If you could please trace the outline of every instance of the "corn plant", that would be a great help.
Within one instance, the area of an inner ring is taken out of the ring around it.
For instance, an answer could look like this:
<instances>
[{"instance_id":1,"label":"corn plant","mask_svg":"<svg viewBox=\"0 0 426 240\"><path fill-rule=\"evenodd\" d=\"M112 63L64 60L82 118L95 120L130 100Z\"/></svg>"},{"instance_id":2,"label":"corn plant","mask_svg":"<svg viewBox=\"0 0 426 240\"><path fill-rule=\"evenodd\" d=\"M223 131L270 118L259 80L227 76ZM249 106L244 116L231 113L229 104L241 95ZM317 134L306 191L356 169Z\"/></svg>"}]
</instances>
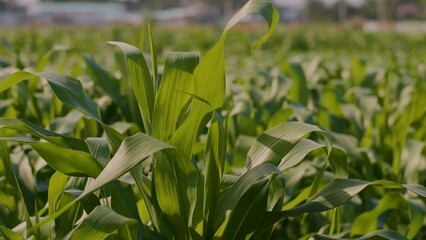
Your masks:
<instances>
[{"instance_id":1,"label":"corn plant","mask_svg":"<svg viewBox=\"0 0 426 240\"><path fill-rule=\"evenodd\" d=\"M0 233L5 239L107 239L270 239L278 222L285 225L285 220L303 216L309 213L325 212L330 216L330 224L320 233L312 233L307 236L319 239L340 239L344 237L366 235L359 239L377 238L402 239L414 237L421 228L424 218L419 201L408 202L399 192L406 190L426 198L426 188L415 183L405 184L384 180L367 181L348 178L348 160L345 152L332 144L330 134L315 125L285 119L261 126L261 134L255 138L246 153L242 166L235 168L227 161L229 150L235 151L239 111L229 109L226 103L225 58L226 40L230 30L248 14L259 13L268 23L268 32L254 44L257 49L270 37L278 22L278 12L270 2L265 0L251 0L228 22L222 35L212 48L202 57L197 52L180 52L168 54L163 72L159 74L155 44L150 30L148 39L151 51L151 67L138 48L123 42L109 42L123 52L126 65L126 74L131 92L121 93L118 81L95 63L88 55L84 57L94 81L102 92L112 98L124 116L120 120L128 124L113 124L114 118L106 120L100 105L89 96L80 81L70 76L51 72L38 72L18 71L0 81L0 93L10 99L21 87L29 92L40 91L47 92L45 85L38 87L45 79L53 94L49 95L48 107L57 110L34 123L25 117L41 115L34 104L34 110L26 115L18 115L7 103L0 119L1 155L5 194L0 207L1 218ZM409 227L402 232L361 228L350 232L342 223L341 215L346 203L369 186L395 190L386 195L376 209L359 217L359 223L373 218L385 210L404 205L411 211ZM36 196L31 200L23 195L21 176L17 177L12 166L23 162L36 169L35 173L48 178L47 199L41 199ZM306 89L301 66L283 66L290 69L294 81L300 81L288 93L289 100L308 107L309 99L302 94ZM304 159L313 159L315 173L308 187L299 192L294 189L305 173L298 168ZM64 106L70 109L64 117L56 117L65 111ZM48 166L52 174L41 171ZM50 124L49 129L42 128L42 124ZM389 206L396 199L397 203Z\"/></svg>"}]
</instances>

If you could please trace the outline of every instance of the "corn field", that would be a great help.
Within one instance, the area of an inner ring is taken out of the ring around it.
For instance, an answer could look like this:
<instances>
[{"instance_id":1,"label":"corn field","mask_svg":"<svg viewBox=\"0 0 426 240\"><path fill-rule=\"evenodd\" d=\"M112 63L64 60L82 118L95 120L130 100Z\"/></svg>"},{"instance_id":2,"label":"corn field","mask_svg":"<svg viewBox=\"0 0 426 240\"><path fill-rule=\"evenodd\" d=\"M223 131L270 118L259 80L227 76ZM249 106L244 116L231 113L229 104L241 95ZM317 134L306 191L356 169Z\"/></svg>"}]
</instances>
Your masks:
<instances>
[{"instance_id":1,"label":"corn field","mask_svg":"<svg viewBox=\"0 0 426 240\"><path fill-rule=\"evenodd\" d=\"M268 0L251 0L222 27L157 27L155 23L140 27L124 26L94 28L0 29L0 239L10 240L31 239L159 239L191 240L212 239L426 239L426 54L425 36L366 32L319 27L280 27L278 10ZM265 22L254 27L239 23L249 14L261 16Z\"/></svg>"}]
</instances>

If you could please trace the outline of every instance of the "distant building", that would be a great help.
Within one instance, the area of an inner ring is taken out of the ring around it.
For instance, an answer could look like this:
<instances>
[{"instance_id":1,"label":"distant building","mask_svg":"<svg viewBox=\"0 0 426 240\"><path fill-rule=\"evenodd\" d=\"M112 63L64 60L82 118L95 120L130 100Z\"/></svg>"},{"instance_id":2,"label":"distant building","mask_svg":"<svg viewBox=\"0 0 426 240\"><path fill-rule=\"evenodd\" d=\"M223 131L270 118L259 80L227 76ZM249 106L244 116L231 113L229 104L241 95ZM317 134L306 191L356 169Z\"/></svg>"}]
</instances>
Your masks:
<instances>
[{"instance_id":1,"label":"distant building","mask_svg":"<svg viewBox=\"0 0 426 240\"><path fill-rule=\"evenodd\" d=\"M410 18L419 18L423 17L423 11L422 7L418 4L414 3L405 3L407 4L402 4L396 7L395 11L395 15L397 19Z\"/></svg>"},{"instance_id":2,"label":"distant building","mask_svg":"<svg viewBox=\"0 0 426 240\"><path fill-rule=\"evenodd\" d=\"M100 24L108 22L134 22L140 21L140 17L130 14L126 10L125 3L111 2L106 3L74 2L67 3L67 2L44 2L34 6L28 13L33 18L35 22L44 23L52 23L75 24L81 25L94 24Z\"/></svg>"}]
</instances>

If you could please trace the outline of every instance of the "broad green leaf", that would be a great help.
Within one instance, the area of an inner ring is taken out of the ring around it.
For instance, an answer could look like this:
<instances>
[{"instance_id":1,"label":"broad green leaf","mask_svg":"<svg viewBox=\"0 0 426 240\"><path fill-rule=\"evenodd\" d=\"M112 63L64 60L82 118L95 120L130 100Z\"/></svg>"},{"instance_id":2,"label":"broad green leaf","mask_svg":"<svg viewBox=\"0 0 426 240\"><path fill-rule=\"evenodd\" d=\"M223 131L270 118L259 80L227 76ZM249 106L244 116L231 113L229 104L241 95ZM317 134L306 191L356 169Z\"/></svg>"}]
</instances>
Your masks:
<instances>
[{"instance_id":1,"label":"broad green leaf","mask_svg":"<svg viewBox=\"0 0 426 240\"><path fill-rule=\"evenodd\" d=\"M155 153L164 149L173 147L154 138L148 136L142 133L135 134L137 135L126 138L122 143L116 154L114 156L105 167L96 179L89 184L80 198L84 197L85 195L95 191L100 188L123 175Z\"/></svg>"},{"instance_id":2,"label":"broad green leaf","mask_svg":"<svg viewBox=\"0 0 426 240\"><path fill-rule=\"evenodd\" d=\"M40 127L32 123L25 120L14 119L4 118L0 118L0 128L9 129L18 131L22 133L27 133L38 138L40 138L52 143L61 147L76 149L74 150L86 151L88 150L87 145L82 140L64 135L58 134Z\"/></svg>"},{"instance_id":3,"label":"broad green leaf","mask_svg":"<svg viewBox=\"0 0 426 240\"><path fill-rule=\"evenodd\" d=\"M87 144L90 152L93 157L98 160L99 163L105 164L109 161L110 153L110 151L108 147L108 143L106 139L104 138L87 138L86 141Z\"/></svg>"},{"instance_id":4,"label":"broad green leaf","mask_svg":"<svg viewBox=\"0 0 426 240\"><path fill-rule=\"evenodd\" d=\"M335 176L335 177L340 178L348 178L348 162L347 157L344 151L338 148L334 147L333 147L330 153L329 152L328 160Z\"/></svg>"},{"instance_id":5,"label":"broad green leaf","mask_svg":"<svg viewBox=\"0 0 426 240\"><path fill-rule=\"evenodd\" d=\"M134 178L140 192L142 194L143 200L147 206L148 213L153 226L162 234L166 237L171 237L172 235L171 230L159 206L158 202L152 194L152 191L155 191L155 186L153 186L152 181L146 177L141 173L140 169L135 168L131 170L133 178Z\"/></svg>"},{"instance_id":6,"label":"broad green leaf","mask_svg":"<svg viewBox=\"0 0 426 240\"><path fill-rule=\"evenodd\" d=\"M178 121L182 111L186 111L185 106L192 96L182 93L182 91L188 92L192 92L194 87L193 71L199 62L199 53L171 53L167 57L159 90L157 94L154 109L152 127L152 135L162 141L168 141L177 128Z\"/></svg>"},{"instance_id":7,"label":"broad green leaf","mask_svg":"<svg viewBox=\"0 0 426 240\"><path fill-rule=\"evenodd\" d=\"M130 184L116 180L112 182L112 184L107 186L106 188L110 194L111 198L111 209L122 216L134 219L139 219L137 208L135 195L132 187ZM117 233L120 238L127 239L135 239L136 234L134 226L126 225L118 229ZM87 197L81 199L84 201Z\"/></svg>"},{"instance_id":8,"label":"broad green leaf","mask_svg":"<svg viewBox=\"0 0 426 240\"><path fill-rule=\"evenodd\" d=\"M336 178L318 193L309 201L303 204L292 209L287 210L287 213L291 215L300 213L305 212L320 212L332 209L343 204L368 186L377 186L385 188L404 189L404 188L417 194L422 197L426 198L426 187L419 185L405 185L394 182L381 180L373 182L369 182L360 180L352 179L346 179Z\"/></svg>"},{"instance_id":9,"label":"broad green leaf","mask_svg":"<svg viewBox=\"0 0 426 240\"><path fill-rule=\"evenodd\" d=\"M109 147L111 152L114 153L118 150L123 141L124 141L125 137L124 135L120 133L112 127L102 122L99 122L101 126L104 130L107 138Z\"/></svg>"},{"instance_id":10,"label":"broad green leaf","mask_svg":"<svg viewBox=\"0 0 426 240\"><path fill-rule=\"evenodd\" d=\"M316 212L323 212L337 207L343 204L363 190L368 186L377 186L385 188L402 189L406 189L418 194L422 197L426 199L426 189L424 186L416 185L403 185L398 183L382 180L374 182L370 182L353 179L341 179L337 178L328 184L308 202L293 208L288 209L286 206L284 211L275 211L267 212L264 218L261 222L261 224L256 231L259 234L263 232L285 217L296 216L303 213Z\"/></svg>"},{"instance_id":11,"label":"broad green leaf","mask_svg":"<svg viewBox=\"0 0 426 240\"><path fill-rule=\"evenodd\" d=\"M34 74L26 72L16 72L0 82L0 91L3 87L6 89L14 84L18 83L26 79L39 76L46 79L49 83L56 96L63 102L68 105L74 107L99 122L106 133L113 153L116 151L124 138L124 137L111 127L103 123L101 119L99 110L97 106L87 95L84 90L80 81L71 77L54 73L38 73Z\"/></svg>"},{"instance_id":12,"label":"broad green leaf","mask_svg":"<svg viewBox=\"0 0 426 240\"><path fill-rule=\"evenodd\" d=\"M380 201L378 205L371 211L364 212L356 218L352 225L351 232L351 236L360 236L365 235L370 232L377 230L378 226L379 216L388 210L407 209L408 205L407 201L400 195L395 193L394 194L390 193L385 195Z\"/></svg>"},{"instance_id":13,"label":"broad green leaf","mask_svg":"<svg viewBox=\"0 0 426 240\"><path fill-rule=\"evenodd\" d=\"M189 227L192 222L192 215L198 213L193 213L195 206L192 204L202 204L199 202L197 203L198 194L201 193L199 187L202 186L202 180L197 168L181 151L173 149L166 149L161 152L156 153L154 160L154 170L156 197L159 205L166 218L169 223L175 239L188 239L190 235Z\"/></svg>"},{"instance_id":14,"label":"broad green leaf","mask_svg":"<svg viewBox=\"0 0 426 240\"><path fill-rule=\"evenodd\" d=\"M21 71L13 74L0 81L0 93L17 84L24 80L29 79L34 77L34 75L30 73Z\"/></svg>"},{"instance_id":15,"label":"broad green leaf","mask_svg":"<svg viewBox=\"0 0 426 240\"><path fill-rule=\"evenodd\" d=\"M223 239L244 239L247 235L251 233L259 223L263 214L266 210L267 207L268 189L269 184L272 179L272 175L270 179L266 178L257 181L248 189L244 193L239 200L234 209L232 209L230 217L227 225L224 231L223 235Z\"/></svg>"},{"instance_id":16,"label":"broad green leaf","mask_svg":"<svg viewBox=\"0 0 426 240\"><path fill-rule=\"evenodd\" d=\"M292 209L287 210L288 213L316 212L320 212L332 209L343 204L361 191L371 183L364 181L352 179L335 179L317 194L308 202Z\"/></svg>"},{"instance_id":17,"label":"broad green leaf","mask_svg":"<svg viewBox=\"0 0 426 240\"><path fill-rule=\"evenodd\" d=\"M313 239L318 240L361 240L376 239L397 240L409 240L403 235L395 231L387 230L379 230L372 232L362 237L356 238L350 238L332 237L320 234L316 234L312 236Z\"/></svg>"},{"instance_id":18,"label":"broad green leaf","mask_svg":"<svg viewBox=\"0 0 426 240\"><path fill-rule=\"evenodd\" d=\"M278 166L278 168L282 171L284 171L298 164L309 153L313 151L321 148L325 146L308 139L300 139L294 146L281 160Z\"/></svg>"},{"instance_id":19,"label":"broad green leaf","mask_svg":"<svg viewBox=\"0 0 426 240\"><path fill-rule=\"evenodd\" d=\"M82 209L79 202L70 208L62 215L55 219L55 238L59 239L63 239L73 228L76 222L82 214ZM64 191L60 195L56 200L54 204L55 210L58 210L64 207L68 204L72 202L78 197L68 192Z\"/></svg>"},{"instance_id":20,"label":"broad green leaf","mask_svg":"<svg viewBox=\"0 0 426 240\"><path fill-rule=\"evenodd\" d=\"M57 97L63 102L68 105L74 107L89 116L98 121L101 121L100 113L98 108L96 104L88 96L85 92L80 81L76 79L66 75L62 75L50 72L44 72L36 74L36 75L46 79Z\"/></svg>"},{"instance_id":21,"label":"broad green leaf","mask_svg":"<svg viewBox=\"0 0 426 240\"><path fill-rule=\"evenodd\" d=\"M231 210L228 210L225 215L225 219L220 226L216 232L213 238L214 240L221 239L226 228L226 227L228 224L231 212Z\"/></svg>"},{"instance_id":22,"label":"broad green leaf","mask_svg":"<svg viewBox=\"0 0 426 240\"><path fill-rule=\"evenodd\" d=\"M70 176L86 176L97 177L100 172L102 168L100 164L88 153L70 149L64 148L59 147L53 144L45 142L35 142L30 144L45 161L53 168L58 171Z\"/></svg>"},{"instance_id":23,"label":"broad green leaf","mask_svg":"<svg viewBox=\"0 0 426 240\"><path fill-rule=\"evenodd\" d=\"M88 71L92 78L91 78L94 82L96 87L99 87L102 91L104 93L111 97L121 108L125 106L123 103L124 99L124 96L120 94L120 84L118 80L96 62L93 58L86 54L83 55L83 56L87 66Z\"/></svg>"},{"instance_id":24,"label":"broad green leaf","mask_svg":"<svg viewBox=\"0 0 426 240\"><path fill-rule=\"evenodd\" d=\"M278 12L270 2L266 0L249 0L241 10L236 13L234 17L229 20L221 37L211 49L205 55L194 71L195 85L194 95L206 100L209 104L215 108L222 107L225 96L225 70L224 51L226 39L230 29L248 15L253 13L257 13L261 15L267 20L269 28L266 34L255 44L255 48L261 46L269 37L277 25L279 18ZM187 119L172 137L171 144L182 150L186 155L190 156L192 152L192 147L200 126L206 114L212 110L201 102L194 101L192 105L192 109Z\"/></svg>"},{"instance_id":25,"label":"broad green leaf","mask_svg":"<svg viewBox=\"0 0 426 240\"><path fill-rule=\"evenodd\" d=\"M413 239L419 232L421 229L423 225L424 220L426 216L426 212L425 205L421 200L417 199L408 199L409 203L410 213L411 222L409 226L409 229L406 235L409 239Z\"/></svg>"},{"instance_id":26,"label":"broad green leaf","mask_svg":"<svg viewBox=\"0 0 426 240\"><path fill-rule=\"evenodd\" d=\"M0 235L6 240L24 240L25 238L20 235L20 234L13 231L2 226L0 226Z\"/></svg>"},{"instance_id":27,"label":"broad green leaf","mask_svg":"<svg viewBox=\"0 0 426 240\"><path fill-rule=\"evenodd\" d=\"M149 135L151 131L152 118L154 107L155 98L154 85L146 61L143 55L138 48L135 47L126 43L109 41L109 43L113 45L118 46L123 52L126 58L127 68L128 74L132 85L132 89L137 100L141 113L143 117L145 129Z\"/></svg>"},{"instance_id":28,"label":"broad green leaf","mask_svg":"<svg viewBox=\"0 0 426 240\"><path fill-rule=\"evenodd\" d=\"M288 74L289 72L291 79L292 77L292 84L289 92L289 96L288 96L290 100L295 101L305 106L307 106L309 93L307 83L308 85L302 66L299 64L289 64L288 68Z\"/></svg>"},{"instance_id":29,"label":"broad green leaf","mask_svg":"<svg viewBox=\"0 0 426 240\"><path fill-rule=\"evenodd\" d=\"M97 239L101 240L107 238L109 235L122 226L127 223L136 224L136 220L119 215L110 208L105 206L99 206L94 209L72 233L67 239Z\"/></svg>"},{"instance_id":30,"label":"broad green leaf","mask_svg":"<svg viewBox=\"0 0 426 240\"><path fill-rule=\"evenodd\" d=\"M284 161L279 165L283 168L287 168L285 164L289 164L288 167L295 166L290 163L285 163L289 160L283 159L296 145L306 134L314 131L321 132L324 131L316 126L298 122L288 122L268 130L258 137L255 144L250 148L248 155L248 160L249 168L252 168L264 162L269 162L277 164L282 160ZM302 146L309 144L310 148L314 149L314 144L307 141L301 143ZM291 154L296 154L297 150L296 148L296 152Z\"/></svg>"},{"instance_id":31,"label":"broad green leaf","mask_svg":"<svg viewBox=\"0 0 426 240\"><path fill-rule=\"evenodd\" d=\"M73 176L84 176L97 177L103 167L89 154L85 152L66 148L60 147L54 144L47 142L37 142L32 140L25 137L12 137L8 138L1 138L1 139L20 142L30 145L51 167L60 172L66 175Z\"/></svg>"},{"instance_id":32,"label":"broad green leaf","mask_svg":"<svg viewBox=\"0 0 426 240\"><path fill-rule=\"evenodd\" d=\"M204 196L203 213L204 225L203 229L204 237L210 238L214 235L213 226L216 208L216 204L219 198L219 193L221 189L222 178L224 173L224 169L226 153L226 144L227 140L226 133L222 120L216 111L213 111L213 118L209 129L204 156Z\"/></svg>"},{"instance_id":33,"label":"broad green leaf","mask_svg":"<svg viewBox=\"0 0 426 240\"><path fill-rule=\"evenodd\" d=\"M55 211L55 204L56 200L63 191L64 191L69 178L69 177L59 172L55 172L51 177L49 181L48 195L49 213L49 214L53 214Z\"/></svg>"},{"instance_id":34,"label":"broad green leaf","mask_svg":"<svg viewBox=\"0 0 426 240\"><path fill-rule=\"evenodd\" d=\"M224 221L226 213L229 209L231 212L231 218L236 219L240 218L239 220L235 220L235 224L240 224L244 221L244 217L236 215L233 215L233 211L237 206L244 195L249 189L255 186L261 182L264 184L269 184L269 180L274 176L279 176L283 173L273 165L268 163L266 163L257 166L251 169L240 177L235 184L232 185L220 198L217 204L216 217L214 223L215 229L217 229L222 225L222 221ZM266 182L263 180L268 179Z\"/></svg>"}]
</instances>

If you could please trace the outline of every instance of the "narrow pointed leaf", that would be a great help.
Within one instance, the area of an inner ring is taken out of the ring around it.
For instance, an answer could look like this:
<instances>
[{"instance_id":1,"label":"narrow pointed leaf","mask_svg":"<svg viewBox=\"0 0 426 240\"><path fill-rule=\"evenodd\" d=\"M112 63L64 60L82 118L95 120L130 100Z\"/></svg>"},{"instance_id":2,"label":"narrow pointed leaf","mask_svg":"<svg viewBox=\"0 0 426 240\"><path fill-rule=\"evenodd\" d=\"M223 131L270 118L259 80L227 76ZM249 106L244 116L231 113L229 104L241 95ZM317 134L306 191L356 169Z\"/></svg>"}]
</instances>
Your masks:
<instances>
[{"instance_id":1,"label":"narrow pointed leaf","mask_svg":"<svg viewBox=\"0 0 426 240\"><path fill-rule=\"evenodd\" d=\"M109 43L113 45L118 46L123 52L126 58L127 68L132 86L133 91L136 98L142 114L146 122L146 128L150 129L155 99L154 85L145 59L143 55L139 49L133 46L126 43L120 42L116 42L110 41Z\"/></svg>"}]
</instances>

